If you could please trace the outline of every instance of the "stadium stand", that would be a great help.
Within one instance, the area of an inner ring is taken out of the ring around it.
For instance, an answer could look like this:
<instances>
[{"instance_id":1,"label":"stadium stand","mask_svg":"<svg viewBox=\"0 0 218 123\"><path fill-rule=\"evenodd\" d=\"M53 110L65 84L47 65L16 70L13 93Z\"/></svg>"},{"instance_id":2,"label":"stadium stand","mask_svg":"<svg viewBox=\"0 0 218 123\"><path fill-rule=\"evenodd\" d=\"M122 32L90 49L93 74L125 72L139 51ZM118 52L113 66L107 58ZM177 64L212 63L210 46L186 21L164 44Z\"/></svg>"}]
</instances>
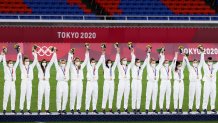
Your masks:
<instances>
[{"instance_id":1,"label":"stadium stand","mask_svg":"<svg viewBox=\"0 0 218 123\"><path fill-rule=\"evenodd\" d=\"M78 20L101 19L106 19L99 16L109 16L113 18L111 19L117 20L121 20L125 19L132 20L172 20L189 20L193 19L193 20L197 19L202 20L211 20L210 16L216 16L216 6L217 6L216 2L209 0L136 0L138 1L132 0L90 0L45 0L47 1L39 0L0 0L0 19L49 19L74 20L74 19ZM212 20L217 20L217 17L213 17ZM200 17L191 17L193 16L202 16ZM173 17L178 16L180 17Z\"/></svg>"}]
</instances>

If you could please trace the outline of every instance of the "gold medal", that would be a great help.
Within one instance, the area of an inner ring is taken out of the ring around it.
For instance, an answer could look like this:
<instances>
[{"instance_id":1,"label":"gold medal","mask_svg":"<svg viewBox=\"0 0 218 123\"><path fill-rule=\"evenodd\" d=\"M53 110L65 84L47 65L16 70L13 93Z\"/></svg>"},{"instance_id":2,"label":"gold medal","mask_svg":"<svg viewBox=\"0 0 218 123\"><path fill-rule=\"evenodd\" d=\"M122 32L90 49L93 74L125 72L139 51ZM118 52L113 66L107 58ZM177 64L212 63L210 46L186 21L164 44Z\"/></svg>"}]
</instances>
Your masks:
<instances>
[{"instance_id":1,"label":"gold medal","mask_svg":"<svg viewBox=\"0 0 218 123\"><path fill-rule=\"evenodd\" d=\"M213 76L211 73L210 77L212 78Z\"/></svg>"},{"instance_id":2,"label":"gold medal","mask_svg":"<svg viewBox=\"0 0 218 123\"><path fill-rule=\"evenodd\" d=\"M199 79L198 75L197 78L198 79Z\"/></svg>"},{"instance_id":3,"label":"gold medal","mask_svg":"<svg viewBox=\"0 0 218 123\"><path fill-rule=\"evenodd\" d=\"M158 78L155 77L154 79L156 80Z\"/></svg>"},{"instance_id":4,"label":"gold medal","mask_svg":"<svg viewBox=\"0 0 218 123\"><path fill-rule=\"evenodd\" d=\"M110 77L110 80L112 80L112 77Z\"/></svg>"}]
</instances>

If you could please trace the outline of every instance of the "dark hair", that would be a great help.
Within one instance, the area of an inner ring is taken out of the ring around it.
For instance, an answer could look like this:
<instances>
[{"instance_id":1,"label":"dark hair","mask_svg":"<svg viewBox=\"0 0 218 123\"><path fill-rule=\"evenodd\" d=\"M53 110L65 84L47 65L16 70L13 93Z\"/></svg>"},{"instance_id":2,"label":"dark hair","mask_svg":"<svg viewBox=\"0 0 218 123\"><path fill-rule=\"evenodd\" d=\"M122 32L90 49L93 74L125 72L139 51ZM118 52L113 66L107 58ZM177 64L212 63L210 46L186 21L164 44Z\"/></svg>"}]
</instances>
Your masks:
<instances>
[{"instance_id":1,"label":"dark hair","mask_svg":"<svg viewBox=\"0 0 218 123\"><path fill-rule=\"evenodd\" d=\"M80 61L80 58L76 57L77 58L74 58L73 62L75 66L75 62L78 58ZM79 65L78 68L79 70L81 67L81 65Z\"/></svg>"},{"instance_id":2,"label":"dark hair","mask_svg":"<svg viewBox=\"0 0 218 123\"><path fill-rule=\"evenodd\" d=\"M193 61L199 61L197 59L193 59Z\"/></svg>"},{"instance_id":3,"label":"dark hair","mask_svg":"<svg viewBox=\"0 0 218 123\"><path fill-rule=\"evenodd\" d=\"M95 61L94 57L93 59L92 57L90 60L90 64L92 61Z\"/></svg>"},{"instance_id":4,"label":"dark hair","mask_svg":"<svg viewBox=\"0 0 218 123\"><path fill-rule=\"evenodd\" d=\"M47 66L47 64L46 64L45 68L44 68L42 64L45 60L46 62L47 63L46 59L42 59L41 63L40 64L40 65L42 69L43 73L45 73L45 69Z\"/></svg>"},{"instance_id":5,"label":"dark hair","mask_svg":"<svg viewBox=\"0 0 218 123\"><path fill-rule=\"evenodd\" d=\"M120 64L122 65L123 58L124 59L127 57L123 57L122 59L121 57ZM127 66L127 65L126 64L126 66Z\"/></svg>"},{"instance_id":6,"label":"dark hair","mask_svg":"<svg viewBox=\"0 0 218 123\"><path fill-rule=\"evenodd\" d=\"M25 60L30 59L26 56L24 56L23 61L24 64Z\"/></svg>"},{"instance_id":7,"label":"dark hair","mask_svg":"<svg viewBox=\"0 0 218 123\"><path fill-rule=\"evenodd\" d=\"M141 59L136 58L135 61L135 63Z\"/></svg>"},{"instance_id":8,"label":"dark hair","mask_svg":"<svg viewBox=\"0 0 218 123\"><path fill-rule=\"evenodd\" d=\"M9 63L10 62L14 62L12 60L8 60L7 63L8 65Z\"/></svg>"},{"instance_id":9,"label":"dark hair","mask_svg":"<svg viewBox=\"0 0 218 123\"><path fill-rule=\"evenodd\" d=\"M112 60L108 59L107 59L105 63L107 68L109 68L108 64L109 60L112 64L113 66Z\"/></svg>"},{"instance_id":10,"label":"dark hair","mask_svg":"<svg viewBox=\"0 0 218 123\"><path fill-rule=\"evenodd\" d=\"M213 60L212 57L208 57L208 60L211 61Z\"/></svg>"},{"instance_id":11,"label":"dark hair","mask_svg":"<svg viewBox=\"0 0 218 123\"><path fill-rule=\"evenodd\" d=\"M180 64L181 66L181 62L177 61L176 64L175 71L178 71L178 68L177 68Z\"/></svg>"}]
</instances>

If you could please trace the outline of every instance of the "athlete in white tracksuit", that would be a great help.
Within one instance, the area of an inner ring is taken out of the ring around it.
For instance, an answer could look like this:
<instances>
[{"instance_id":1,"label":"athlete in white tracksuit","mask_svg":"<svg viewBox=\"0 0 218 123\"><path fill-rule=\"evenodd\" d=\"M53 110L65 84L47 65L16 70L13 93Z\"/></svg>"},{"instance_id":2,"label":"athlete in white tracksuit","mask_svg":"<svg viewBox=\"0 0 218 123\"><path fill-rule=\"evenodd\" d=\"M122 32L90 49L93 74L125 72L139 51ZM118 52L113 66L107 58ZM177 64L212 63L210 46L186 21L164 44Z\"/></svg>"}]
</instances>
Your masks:
<instances>
[{"instance_id":1,"label":"athlete in white tracksuit","mask_svg":"<svg viewBox=\"0 0 218 123\"><path fill-rule=\"evenodd\" d=\"M22 55L20 55L20 61L21 77L22 81L21 82L21 86L20 103L20 110L21 114L24 114L24 111L23 111L25 99L26 97L27 105L27 109L29 114L32 114L30 110L31 103L32 89L32 81L34 77L33 74L33 70L37 62L37 54L34 52L33 51L34 60L32 64L30 64L29 59L24 57L23 62L22 59Z\"/></svg>"},{"instance_id":2,"label":"athlete in white tracksuit","mask_svg":"<svg viewBox=\"0 0 218 123\"><path fill-rule=\"evenodd\" d=\"M156 104L158 89L159 72L162 65L165 59L164 53L160 53L160 59L158 64L156 67L156 61L150 58L150 53L147 54L147 55L149 63L147 65L147 79L148 83L147 81L146 96L146 102L145 106L146 110L146 114L148 114L151 98L152 98L152 107L153 113L157 113L156 108Z\"/></svg>"},{"instance_id":3,"label":"athlete in white tracksuit","mask_svg":"<svg viewBox=\"0 0 218 123\"><path fill-rule=\"evenodd\" d=\"M171 113L170 109L170 105L171 89L171 84L172 74L172 70L176 69L175 68L176 63L178 54L176 51L175 56L171 64L172 65L169 65L169 61L167 60L164 61L164 65L161 67L160 72L160 77L161 81L160 86L160 90L159 101L160 113L163 114L163 107L165 95L166 93L166 109L167 113Z\"/></svg>"},{"instance_id":4,"label":"athlete in white tracksuit","mask_svg":"<svg viewBox=\"0 0 218 123\"><path fill-rule=\"evenodd\" d=\"M120 62L120 54L118 54L118 63L117 61L118 66L119 76L119 80L117 96L117 101L116 108L117 106L117 111L120 115L120 111L121 103L123 95L124 95L124 108L125 112L129 114L128 108L128 104L130 89L130 71L135 62L135 60L134 49L131 49L131 63L127 65L127 58L122 58Z\"/></svg>"},{"instance_id":5,"label":"athlete in white tracksuit","mask_svg":"<svg viewBox=\"0 0 218 123\"><path fill-rule=\"evenodd\" d=\"M42 113L41 112L43 97L44 94L45 96L45 110L47 114L50 114L49 110L50 96L50 85L49 81L50 77L50 70L52 65L54 61L54 53L53 55L50 62L46 63L48 62L44 59L43 59L40 64L37 59L37 64L36 64L38 71L38 76L39 80L38 87L38 114Z\"/></svg>"},{"instance_id":6,"label":"athlete in white tracksuit","mask_svg":"<svg viewBox=\"0 0 218 123\"><path fill-rule=\"evenodd\" d=\"M83 70L85 67L89 59L89 55L88 51L86 51L85 58L84 62L81 65L80 60L79 58L75 58L73 62L71 62L70 69L71 74L71 78L70 95L70 105L71 113L74 114L74 113L75 102L77 98L77 102L76 107L78 113L80 114L81 113L80 110L82 101L83 85L83 81L84 77L83 74ZM72 58L73 60L73 55L71 56Z\"/></svg>"},{"instance_id":7,"label":"athlete in white tracksuit","mask_svg":"<svg viewBox=\"0 0 218 123\"><path fill-rule=\"evenodd\" d=\"M186 65L185 60L185 58L183 58L183 60L182 64L179 62L176 63L176 66L174 70L173 69L174 81L173 91L174 103L174 108L176 113L183 113L182 108L183 104L184 92L184 81L183 83L184 75L184 70ZM179 106L178 105L179 102ZM178 110L179 107L179 111Z\"/></svg>"},{"instance_id":8,"label":"athlete in white tracksuit","mask_svg":"<svg viewBox=\"0 0 218 123\"><path fill-rule=\"evenodd\" d=\"M109 109L111 113L115 113L112 111L112 107L114 95L114 83L115 75L115 71L119 57L118 54L119 52L117 48L117 53L116 58L114 63L112 65L112 61L109 59L106 61L104 56L103 64L104 76L103 94L102 105L102 109L104 114L106 113L105 110L107 102L108 100L109 102Z\"/></svg>"},{"instance_id":9,"label":"athlete in white tracksuit","mask_svg":"<svg viewBox=\"0 0 218 123\"><path fill-rule=\"evenodd\" d=\"M144 62L141 66L141 61L138 59L135 60L135 64L133 65L131 69L132 81L131 85L132 99L132 107L134 114L138 114L137 113L141 114L140 108L141 104L141 100L142 88L142 81L143 71L146 66L147 65L149 61L148 62L148 58L147 57L144 61Z\"/></svg>"},{"instance_id":10,"label":"athlete in white tracksuit","mask_svg":"<svg viewBox=\"0 0 218 123\"><path fill-rule=\"evenodd\" d=\"M94 59L90 59L87 64L87 78L86 95L86 99L85 104L86 114L88 114L90 106L91 99L92 99L92 103L93 113L99 114L98 113L96 108L98 97L98 72L99 68L103 61L104 57L104 53L102 51L102 54L97 64L96 65L96 61Z\"/></svg>"},{"instance_id":11,"label":"athlete in white tracksuit","mask_svg":"<svg viewBox=\"0 0 218 123\"><path fill-rule=\"evenodd\" d=\"M16 70L19 63L19 58L21 55L21 54L20 52L17 56L17 59L15 64L13 66L13 63L10 59L7 64L6 59L6 58L5 54L2 55L3 59L4 75L5 82L4 84L4 88L3 105L3 114L5 114L7 109L7 105L9 96L11 96L11 109L13 114L16 114L15 109L16 92L15 82L16 80Z\"/></svg>"},{"instance_id":12,"label":"athlete in white tracksuit","mask_svg":"<svg viewBox=\"0 0 218 123\"><path fill-rule=\"evenodd\" d=\"M195 59L194 58L192 66L189 62L188 58L186 56L185 59L189 73L189 82L190 80L189 87L189 109L188 113L190 114L192 111L194 101L194 97L196 97L196 109L199 114L200 112L200 104L201 90L201 86L202 72L201 72L203 64L203 54L201 54L201 59L198 65L198 61Z\"/></svg>"},{"instance_id":13,"label":"athlete in white tracksuit","mask_svg":"<svg viewBox=\"0 0 218 123\"><path fill-rule=\"evenodd\" d=\"M205 53L201 53L203 54L202 58L203 56L203 66L204 74L203 78L204 84L203 103L202 107L204 114L207 114L207 107L209 99L210 96L210 98L211 112L213 113L217 113L215 109L216 93L216 78L217 80L216 76L218 68L218 62L215 64L213 64L212 57L210 57L208 58L208 62L206 63L204 59L204 54Z\"/></svg>"},{"instance_id":14,"label":"athlete in white tracksuit","mask_svg":"<svg viewBox=\"0 0 218 123\"><path fill-rule=\"evenodd\" d=\"M69 75L69 71L71 59L71 53L68 54L68 59L66 63L66 60L60 60L60 66L58 63L56 51L54 53L54 62L56 70L56 78L57 82L56 91L56 104L57 110L59 114L67 114L66 111L66 106L68 98L68 87Z\"/></svg>"}]
</instances>

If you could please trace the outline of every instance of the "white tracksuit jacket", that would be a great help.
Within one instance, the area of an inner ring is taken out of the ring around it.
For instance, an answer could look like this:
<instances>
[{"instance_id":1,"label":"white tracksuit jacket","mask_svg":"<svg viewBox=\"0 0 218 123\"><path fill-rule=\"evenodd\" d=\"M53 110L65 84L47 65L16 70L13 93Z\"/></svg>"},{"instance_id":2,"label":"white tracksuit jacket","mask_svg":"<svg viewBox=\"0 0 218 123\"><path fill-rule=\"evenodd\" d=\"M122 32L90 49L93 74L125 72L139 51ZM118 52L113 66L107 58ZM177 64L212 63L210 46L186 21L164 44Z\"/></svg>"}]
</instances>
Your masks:
<instances>
[{"instance_id":1,"label":"white tracksuit jacket","mask_svg":"<svg viewBox=\"0 0 218 123\"><path fill-rule=\"evenodd\" d=\"M132 52L131 55L131 63L129 63L129 64L125 66L126 65L121 65L120 60L120 55L118 54L117 56L119 61L116 63L118 64L119 78L118 90L117 95L117 109L120 109L121 105L121 103L123 95L124 95L124 109L127 109L128 107L128 102L130 90L130 71L132 67L135 63L135 56Z\"/></svg>"},{"instance_id":2,"label":"white tracksuit jacket","mask_svg":"<svg viewBox=\"0 0 218 123\"><path fill-rule=\"evenodd\" d=\"M181 70L176 71L174 70L173 69L174 81L173 93L174 99L174 109L182 109L183 104L184 92L184 81L183 83L184 75L184 70L186 65L185 58L183 58L183 60ZM178 105L178 101L179 103L179 108Z\"/></svg>"},{"instance_id":3,"label":"white tracksuit jacket","mask_svg":"<svg viewBox=\"0 0 218 123\"><path fill-rule=\"evenodd\" d=\"M85 59L83 63L81 65L79 70L78 67L73 63L75 62L71 62L70 69L71 80L70 93L70 109L73 110L75 106L75 103L77 97L77 104L76 109L79 110L80 110L81 106L82 97L83 89L83 82L82 82L84 78L83 71L83 70L87 64L89 57L88 59L89 55L87 52L85 55ZM71 58L72 60L73 58L73 54L72 54Z\"/></svg>"},{"instance_id":4,"label":"white tracksuit jacket","mask_svg":"<svg viewBox=\"0 0 218 123\"><path fill-rule=\"evenodd\" d=\"M105 109L106 107L107 100L109 100L109 109L112 109L112 105L114 96L114 83L115 75L115 71L117 64L119 56L118 57L119 53L118 55L117 53L115 61L112 65L112 66L108 68L108 66L107 68L105 61L106 63L105 56L103 62L104 78L103 93L102 105L102 109Z\"/></svg>"},{"instance_id":5,"label":"white tracksuit jacket","mask_svg":"<svg viewBox=\"0 0 218 123\"><path fill-rule=\"evenodd\" d=\"M199 109L200 108L200 104L201 90L201 86L202 72L201 72L203 64L203 54L201 54L201 59L197 67L195 67L189 63L189 61L187 57L185 57L185 59L189 73L189 82L190 80L189 87L189 109L192 109L195 95L196 95L196 109Z\"/></svg>"},{"instance_id":6,"label":"white tracksuit jacket","mask_svg":"<svg viewBox=\"0 0 218 123\"><path fill-rule=\"evenodd\" d=\"M6 61L5 55L1 56L2 58L3 56L3 60L4 74L4 81L5 79L4 88L3 104L3 110L7 110L7 105L9 96L11 96L11 110L15 110L15 106L16 94L16 89L15 85L16 77L16 70L19 63L19 58L21 54L20 52L17 56L17 59L15 63L12 68L9 68Z\"/></svg>"},{"instance_id":7,"label":"white tracksuit jacket","mask_svg":"<svg viewBox=\"0 0 218 123\"><path fill-rule=\"evenodd\" d=\"M135 65L133 65L131 70L132 78L131 91L132 89L132 109L140 109L141 102L142 86L142 78L144 69L148 63L149 62L147 56L146 59L145 59L143 64L140 66L139 67Z\"/></svg>"},{"instance_id":8,"label":"white tracksuit jacket","mask_svg":"<svg viewBox=\"0 0 218 123\"><path fill-rule=\"evenodd\" d=\"M68 58L65 68L63 68L58 64L57 57L56 53L54 51L54 62L56 70L56 78L57 82L56 91L56 101L57 111L64 110L66 110L66 106L68 98L68 87L69 75L69 71L71 59L71 55L69 52L68 57ZM63 96L63 100L62 102L62 98Z\"/></svg>"},{"instance_id":9,"label":"white tracksuit jacket","mask_svg":"<svg viewBox=\"0 0 218 123\"><path fill-rule=\"evenodd\" d=\"M167 67L163 65L162 66L160 70L160 80L161 78L160 90L159 103L160 109L163 109L164 97L166 93L166 109L169 109L170 108L170 104L171 90L171 84L172 74L172 70L176 69L175 68L176 63L177 59L175 56L171 64L172 65L167 66Z\"/></svg>"},{"instance_id":10,"label":"white tracksuit jacket","mask_svg":"<svg viewBox=\"0 0 218 123\"><path fill-rule=\"evenodd\" d=\"M32 81L34 77L33 74L33 70L37 62L37 54L33 52L34 59L33 63L27 66L23 64L22 55L20 55L20 61L21 77L22 81L21 84L21 88L20 103L20 110L23 110L25 98L26 96L27 102L27 110L30 110L31 103L32 89Z\"/></svg>"},{"instance_id":11,"label":"white tracksuit jacket","mask_svg":"<svg viewBox=\"0 0 218 123\"><path fill-rule=\"evenodd\" d=\"M165 59L165 56L162 54L160 54L160 57L159 64L153 68L150 63L150 53L147 54L149 63L147 65L147 79L148 83L147 81L146 97L146 103L145 107L147 111L148 109L149 111L150 101L152 97L152 109L155 110L156 110L156 104L158 89L158 88L159 72L163 63Z\"/></svg>"},{"instance_id":12,"label":"white tracksuit jacket","mask_svg":"<svg viewBox=\"0 0 218 123\"><path fill-rule=\"evenodd\" d=\"M38 110L41 110L43 98L44 93L45 95L45 110L49 110L50 90L50 85L49 81L50 77L50 70L55 58L54 53L51 59L49 63L48 61L46 68L45 66L45 73L44 73L40 64L37 59L37 64L36 64L38 71L39 84L38 85Z\"/></svg>"},{"instance_id":13,"label":"white tracksuit jacket","mask_svg":"<svg viewBox=\"0 0 218 123\"><path fill-rule=\"evenodd\" d=\"M215 109L216 93L216 78L217 80L216 76L218 68L218 62L210 66L205 62L204 58L204 53L202 53L203 55L202 57L203 61L203 66L204 74L203 78L204 84L203 99L203 103L202 110L207 109L208 101L210 96L211 101L210 99L211 105L211 109Z\"/></svg>"},{"instance_id":14,"label":"white tracksuit jacket","mask_svg":"<svg viewBox=\"0 0 218 123\"><path fill-rule=\"evenodd\" d=\"M88 110L89 110L91 100L92 98L92 104L93 110L96 110L96 108L98 97L98 72L99 68L103 61L104 57L104 55L101 55L100 59L94 67L92 66L91 66L89 57L88 56L87 71L87 79L86 94L86 104L85 102L86 106L85 109Z\"/></svg>"}]
</instances>

